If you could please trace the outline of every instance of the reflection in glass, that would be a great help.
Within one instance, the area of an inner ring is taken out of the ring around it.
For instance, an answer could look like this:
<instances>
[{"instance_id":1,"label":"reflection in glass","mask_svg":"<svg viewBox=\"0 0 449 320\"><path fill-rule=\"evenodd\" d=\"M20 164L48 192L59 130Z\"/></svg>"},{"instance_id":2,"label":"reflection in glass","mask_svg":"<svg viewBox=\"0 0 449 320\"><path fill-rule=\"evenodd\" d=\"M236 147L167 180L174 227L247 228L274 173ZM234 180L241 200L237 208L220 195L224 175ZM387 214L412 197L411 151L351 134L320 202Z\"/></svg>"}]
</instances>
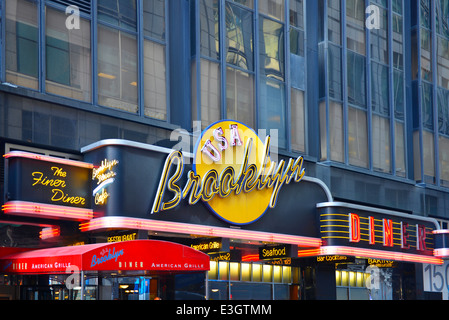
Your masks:
<instances>
[{"instance_id":1,"label":"reflection in glass","mask_svg":"<svg viewBox=\"0 0 449 320\"><path fill-rule=\"evenodd\" d=\"M282 24L266 18L260 18L260 41L259 45L260 51L260 70L262 75L282 81L284 80L284 47L283 43L284 37L284 29Z\"/></svg>"}]
</instances>

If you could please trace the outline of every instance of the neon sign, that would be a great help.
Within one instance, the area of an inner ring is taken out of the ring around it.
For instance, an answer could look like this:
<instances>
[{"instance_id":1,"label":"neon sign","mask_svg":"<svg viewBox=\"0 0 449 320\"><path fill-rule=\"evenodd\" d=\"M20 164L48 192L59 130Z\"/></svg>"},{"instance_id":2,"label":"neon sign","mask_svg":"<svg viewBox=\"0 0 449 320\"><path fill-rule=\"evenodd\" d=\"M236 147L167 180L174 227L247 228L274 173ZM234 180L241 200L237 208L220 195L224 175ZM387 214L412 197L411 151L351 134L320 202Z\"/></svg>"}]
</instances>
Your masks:
<instances>
[{"instance_id":1,"label":"neon sign","mask_svg":"<svg viewBox=\"0 0 449 320\"><path fill-rule=\"evenodd\" d=\"M300 182L305 174L303 166L303 157L276 162L270 160L270 139L268 135L263 143L255 132L244 124L229 120L224 120L213 124L204 130L197 143L194 153L193 169L187 173L187 181L182 189L179 184L184 168L184 161L181 152L177 151L171 152L165 162L151 213L155 213L172 209L179 205L181 199L187 199L190 206L201 200L220 218L230 223L240 225L252 223L260 218L268 208L274 208L276 204L280 190L284 184L288 184L292 181ZM168 191L175 195L169 200L164 201L164 196Z\"/></svg>"},{"instance_id":2,"label":"neon sign","mask_svg":"<svg viewBox=\"0 0 449 320\"><path fill-rule=\"evenodd\" d=\"M119 161L117 160L103 160L98 168L93 168L92 175L92 180L97 180L97 187L93 191L94 200L96 205L102 205L106 204L107 200L111 195L107 191L106 186L114 182L116 174L117 173L111 169L118 165Z\"/></svg>"}]
</instances>

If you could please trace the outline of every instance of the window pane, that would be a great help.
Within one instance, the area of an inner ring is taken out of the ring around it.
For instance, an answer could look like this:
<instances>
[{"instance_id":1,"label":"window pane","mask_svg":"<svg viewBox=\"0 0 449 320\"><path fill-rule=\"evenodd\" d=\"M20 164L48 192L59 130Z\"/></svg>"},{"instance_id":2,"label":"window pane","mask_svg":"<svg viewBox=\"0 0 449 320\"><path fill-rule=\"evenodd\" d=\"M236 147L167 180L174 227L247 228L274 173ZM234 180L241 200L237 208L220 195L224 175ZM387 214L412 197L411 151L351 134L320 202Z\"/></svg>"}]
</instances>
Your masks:
<instances>
[{"instance_id":1,"label":"window pane","mask_svg":"<svg viewBox=\"0 0 449 320\"><path fill-rule=\"evenodd\" d=\"M243 122L250 127L255 127L254 116L254 81L253 76L245 72L228 67L226 75L226 103L227 113L226 118L233 119Z\"/></svg>"},{"instance_id":2,"label":"window pane","mask_svg":"<svg viewBox=\"0 0 449 320\"><path fill-rule=\"evenodd\" d=\"M321 160L329 160L341 162L344 162L344 149L343 126L343 109L341 104L333 101L329 101L329 114L326 118L326 106L324 101L320 103L320 128ZM328 157L327 152L327 141L326 122L328 118L329 124L329 139L330 157Z\"/></svg>"},{"instance_id":3,"label":"window pane","mask_svg":"<svg viewBox=\"0 0 449 320\"><path fill-rule=\"evenodd\" d=\"M445 90L441 88L438 88L437 92L438 104L438 125L439 133L449 136L449 90Z\"/></svg>"},{"instance_id":4,"label":"window pane","mask_svg":"<svg viewBox=\"0 0 449 320\"><path fill-rule=\"evenodd\" d=\"M433 130L433 98L432 85L428 83L424 82L422 84L422 91L421 108L422 116L421 114L422 121L422 125L426 128L430 130Z\"/></svg>"},{"instance_id":5,"label":"window pane","mask_svg":"<svg viewBox=\"0 0 449 320\"><path fill-rule=\"evenodd\" d=\"M390 122L389 118L373 115L372 118L372 158L374 170L387 173L391 173L391 162L390 139Z\"/></svg>"},{"instance_id":6,"label":"window pane","mask_svg":"<svg viewBox=\"0 0 449 320\"><path fill-rule=\"evenodd\" d=\"M153 0L149 1L142 1L143 9L143 23L144 35L150 37L155 38L161 40L165 40L165 0Z\"/></svg>"},{"instance_id":7,"label":"window pane","mask_svg":"<svg viewBox=\"0 0 449 320\"><path fill-rule=\"evenodd\" d=\"M264 14L281 21L284 21L284 0L259 0L258 4L259 6L259 12Z\"/></svg>"},{"instance_id":8,"label":"window pane","mask_svg":"<svg viewBox=\"0 0 449 320\"><path fill-rule=\"evenodd\" d=\"M349 162L351 165L368 168L368 150L367 127L367 123L366 112L362 110L350 107L348 109L348 126L349 158Z\"/></svg>"},{"instance_id":9,"label":"window pane","mask_svg":"<svg viewBox=\"0 0 449 320\"><path fill-rule=\"evenodd\" d=\"M449 40L442 37L438 37L437 58L438 87L439 86L446 89L449 89Z\"/></svg>"},{"instance_id":10,"label":"window pane","mask_svg":"<svg viewBox=\"0 0 449 320\"><path fill-rule=\"evenodd\" d=\"M435 166L434 143L434 137L433 133L423 130L423 157L424 165L423 163L424 169L424 182L435 184Z\"/></svg>"},{"instance_id":11,"label":"window pane","mask_svg":"<svg viewBox=\"0 0 449 320\"><path fill-rule=\"evenodd\" d=\"M283 44L284 36L284 30L283 25L272 20L264 18L260 18L260 41L259 45L260 51L260 58L261 74L266 76L272 78L282 81L284 80L284 42Z\"/></svg>"},{"instance_id":12,"label":"window pane","mask_svg":"<svg viewBox=\"0 0 449 320\"><path fill-rule=\"evenodd\" d=\"M242 5L246 6L250 8L253 8L254 4L254 0L230 0L236 3L238 3Z\"/></svg>"},{"instance_id":13,"label":"window pane","mask_svg":"<svg viewBox=\"0 0 449 320\"><path fill-rule=\"evenodd\" d=\"M294 28L290 28L290 70L291 86L301 89L305 89L305 70L304 45L304 32Z\"/></svg>"},{"instance_id":14,"label":"window pane","mask_svg":"<svg viewBox=\"0 0 449 320\"><path fill-rule=\"evenodd\" d=\"M404 120L404 87L403 72L395 70L394 69L393 80L393 91L394 111L394 115L396 119L400 120Z\"/></svg>"},{"instance_id":15,"label":"window pane","mask_svg":"<svg viewBox=\"0 0 449 320\"><path fill-rule=\"evenodd\" d=\"M290 4L289 11L290 9L289 16L290 25L296 27L303 29L304 29L304 19L303 4L303 0L290 0Z\"/></svg>"},{"instance_id":16,"label":"window pane","mask_svg":"<svg viewBox=\"0 0 449 320\"><path fill-rule=\"evenodd\" d=\"M211 0L200 0L200 19L201 37L200 42L201 50L201 54L214 59L220 59L219 44L219 15L218 0L209 1Z\"/></svg>"},{"instance_id":17,"label":"window pane","mask_svg":"<svg viewBox=\"0 0 449 320\"><path fill-rule=\"evenodd\" d=\"M39 59L38 48L38 27L37 7L34 1L18 0L6 1L6 24L5 28L6 32L6 47L5 51L6 57L6 81L18 85L34 89L38 89L38 63Z\"/></svg>"},{"instance_id":18,"label":"window pane","mask_svg":"<svg viewBox=\"0 0 449 320\"><path fill-rule=\"evenodd\" d=\"M347 48L354 51L364 55L366 50L365 49L365 10L365 5L364 1L358 0L347 0L346 4L347 28Z\"/></svg>"},{"instance_id":19,"label":"window pane","mask_svg":"<svg viewBox=\"0 0 449 320\"><path fill-rule=\"evenodd\" d=\"M282 148L286 148L286 114L285 91L285 87L283 83L271 80L261 76L260 83L261 88L260 91L259 129L267 129L267 132L273 129L277 129L279 142L278 146Z\"/></svg>"},{"instance_id":20,"label":"window pane","mask_svg":"<svg viewBox=\"0 0 449 320\"><path fill-rule=\"evenodd\" d=\"M201 59L201 123L203 128L204 128L217 121L221 119L221 110L220 73L220 64L209 61L210 60Z\"/></svg>"},{"instance_id":21,"label":"window pane","mask_svg":"<svg viewBox=\"0 0 449 320\"><path fill-rule=\"evenodd\" d=\"M394 67L402 70L403 68L403 22L402 17L395 14L393 14L393 65Z\"/></svg>"},{"instance_id":22,"label":"window pane","mask_svg":"<svg viewBox=\"0 0 449 320\"><path fill-rule=\"evenodd\" d=\"M374 62L372 62L371 67L371 84L372 106L372 111L389 117L389 102L388 71L388 67Z\"/></svg>"},{"instance_id":23,"label":"window pane","mask_svg":"<svg viewBox=\"0 0 449 320\"><path fill-rule=\"evenodd\" d=\"M439 155L440 177L440 181L442 186L449 187L449 138L444 136L440 136L439 139Z\"/></svg>"},{"instance_id":24,"label":"window pane","mask_svg":"<svg viewBox=\"0 0 449 320\"><path fill-rule=\"evenodd\" d=\"M136 31L137 22L136 7L136 0L98 0L98 17L100 21L109 23L113 25L121 27L132 31ZM149 2L148 0L143 2Z\"/></svg>"},{"instance_id":25,"label":"window pane","mask_svg":"<svg viewBox=\"0 0 449 320\"><path fill-rule=\"evenodd\" d=\"M404 126L403 122L395 121L395 159L396 171L396 175L403 177L406 177L406 171L405 150L405 141Z\"/></svg>"},{"instance_id":26,"label":"window pane","mask_svg":"<svg viewBox=\"0 0 449 320\"><path fill-rule=\"evenodd\" d=\"M80 28L69 30L65 27L65 22L67 18L64 12L55 10L47 7L46 16L46 88L48 92L80 100L91 101L91 79L90 22L80 18Z\"/></svg>"},{"instance_id":27,"label":"window pane","mask_svg":"<svg viewBox=\"0 0 449 320\"><path fill-rule=\"evenodd\" d=\"M432 81L432 77L431 56L432 51L431 46L431 33L428 29L421 28L421 76L423 79L428 81Z\"/></svg>"},{"instance_id":28,"label":"window pane","mask_svg":"<svg viewBox=\"0 0 449 320\"><path fill-rule=\"evenodd\" d=\"M120 31L98 25L98 100L99 104L135 113L137 112L137 47L136 38Z\"/></svg>"},{"instance_id":29,"label":"window pane","mask_svg":"<svg viewBox=\"0 0 449 320\"><path fill-rule=\"evenodd\" d=\"M167 109L166 98L167 94L166 85L166 71L165 50L165 46L156 43L148 40L144 40L144 115L161 120L167 120Z\"/></svg>"},{"instance_id":30,"label":"window pane","mask_svg":"<svg viewBox=\"0 0 449 320\"><path fill-rule=\"evenodd\" d=\"M388 21L387 10L379 7L380 19L380 24L379 29L372 29L371 32L370 43L371 41L371 58L382 63L387 64L389 60L388 53Z\"/></svg>"},{"instance_id":31,"label":"window pane","mask_svg":"<svg viewBox=\"0 0 449 320\"><path fill-rule=\"evenodd\" d=\"M226 62L244 69L253 70L253 14L249 11L227 3L226 6Z\"/></svg>"},{"instance_id":32,"label":"window pane","mask_svg":"<svg viewBox=\"0 0 449 320\"><path fill-rule=\"evenodd\" d=\"M336 44L341 44L341 9L340 2L339 0L337 1L328 1L328 40Z\"/></svg>"},{"instance_id":33,"label":"window pane","mask_svg":"<svg viewBox=\"0 0 449 320\"><path fill-rule=\"evenodd\" d=\"M333 98L338 100L342 100L342 78L341 55L341 50L339 47L329 44L328 55L328 77L329 85L328 83L329 91L329 96Z\"/></svg>"},{"instance_id":34,"label":"window pane","mask_svg":"<svg viewBox=\"0 0 449 320\"><path fill-rule=\"evenodd\" d=\"M348 101L349 103L358 105L364 107L366 106L365 71L365 57L355 53L348 51L347 57L347 61Z\"/></svg>"},{"instance_id":35,"label":"window pane","mask_svg":"<svg viewBox=\"0 0 449 320\"><path fill-rule=\"evenodd\" d=\"M344 145L343 114L343 109L341 104L333 101L329 101L329 134L330 144L331 160L340 162L344 162Z\"/></svg>"},{"instance_id":36,"label":"window pane","mask_svg":"<svg viewBox=\"0 0 449 320\"><path fill-rule=\"evenodd\" d=\"M305 121L304 98L304 93L305 92L291 88L291 127L292 131L291 142L292 149L296 151L305 152Z\"/></svg>"}]
</instances>

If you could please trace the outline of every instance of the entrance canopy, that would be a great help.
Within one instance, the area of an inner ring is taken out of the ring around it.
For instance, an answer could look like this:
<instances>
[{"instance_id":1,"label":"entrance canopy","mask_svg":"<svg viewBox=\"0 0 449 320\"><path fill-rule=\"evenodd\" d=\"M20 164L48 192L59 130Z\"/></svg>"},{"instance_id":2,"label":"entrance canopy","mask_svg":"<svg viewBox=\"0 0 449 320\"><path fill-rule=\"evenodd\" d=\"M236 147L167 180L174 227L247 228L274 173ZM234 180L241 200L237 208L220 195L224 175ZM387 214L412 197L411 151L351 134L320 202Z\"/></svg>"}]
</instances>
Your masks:
<instances>
[{"instance_id":1,"label":"entrance canopy","mask_svg":"<svg viewBox=\"0 0 449 320\"><path fill-rule=\"evenodd\" d=\"M153 240L135 240L125 242L93 244L80 246L60 247L34 250L6 255L0 258L0 270L5 273L24 274L46 274L61 273L77 271L137 271L137 270L182 272L189 271L209 271L209 256L203 253L186 246L170 242Z\"/></svg>"}]
</instances>

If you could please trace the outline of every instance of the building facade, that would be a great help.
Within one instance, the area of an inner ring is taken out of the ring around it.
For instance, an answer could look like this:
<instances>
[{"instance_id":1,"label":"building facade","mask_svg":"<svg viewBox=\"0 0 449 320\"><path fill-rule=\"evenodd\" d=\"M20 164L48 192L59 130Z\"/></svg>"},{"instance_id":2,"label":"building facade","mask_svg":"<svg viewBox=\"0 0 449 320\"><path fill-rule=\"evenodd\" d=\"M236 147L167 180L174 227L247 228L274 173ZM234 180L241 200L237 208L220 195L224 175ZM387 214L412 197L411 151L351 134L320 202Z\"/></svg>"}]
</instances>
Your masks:
<instances>
[{"instance_id":1,"label":"building facade","mask_svg":"<svg viewBox=\"0 0 449 320\"><path fill-rule=\"evenodd\" d=\"M443 0L85 0L2 0L1 4L0 99L0 139L2 154L21 151L100 164L101 160L91 153L108 146L104 139L127 140L140 150L143 144L195 153L196 141L203 131L221 120L230 119L254 129L262 140L267 133L271 136L271 148L283 159L302 157L306 175L323 183L331 197L317 202L341 202L364 210L436 219L440 229L448 229L449 181L449 108L449 1ZM363 278L367 262L355 254L350 263L338 262L319 265L315 256L327 256L322 251L290 265L257 264L252 250L246 257L259 273L242 273L247 266L241 258L230 262L212 262L208 281L220 287L206 295L210 298L220 299L241 298L338 298L345 299L367 297L364 285L344 279L343 275L358 274ZM158 238L150 228L128 227L116 234L96 236L100 230L88 226L93 234L79 233L78 225L61 225L61 234L48 243L39 238L40 222L35 217L16 215L12 218L3 209L0 228L0 247L35 247L65 245L78 241L88 244L136 232L139 239ZM420 299L446 297L444 290L436 290L422 278L429 273L428 264L412 261L383 269L384 277L393 279L383 287L383 297L389 299ZM8 203L7 167L5 157L1 163L0 185L3 205ZM336 284L330 293L319 291L329 283ZM263 279L263 268L270 269L270 278ZM182 238L169 233L164 238ZM231 282L239 290L231 293Z\"/></svg>"}]
</instances>

